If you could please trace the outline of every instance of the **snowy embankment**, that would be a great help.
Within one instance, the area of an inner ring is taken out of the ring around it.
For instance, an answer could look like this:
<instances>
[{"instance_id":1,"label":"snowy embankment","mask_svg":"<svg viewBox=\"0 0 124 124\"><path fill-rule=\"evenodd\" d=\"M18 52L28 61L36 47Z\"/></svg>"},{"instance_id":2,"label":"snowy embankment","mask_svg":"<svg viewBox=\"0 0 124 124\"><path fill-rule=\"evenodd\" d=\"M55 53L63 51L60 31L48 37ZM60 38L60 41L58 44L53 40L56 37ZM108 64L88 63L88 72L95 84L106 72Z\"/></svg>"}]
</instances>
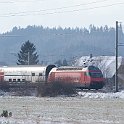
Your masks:
<instances>
[{"instance_id":1,"label":"snowy embankment","mask_svg":"<svg viewBox=\"0 0 124 124\"><path fill-rule=\"evenodd\" d=\"M78 95L85 98L104 98L102 99L107 98L113 98L111 99L115 98L119 98L124 99L124 91L119 91L121 92L111 93L102 93L98 92L94 93L86 92L78 92Z\"/></svg>"},{"instance_id":2,"label":"snowy embankment","mask_svg":"<svg viewBox=\"0 0 124 124\"><path fill-rule=\"evenodd\" d=\"M102 93L98 91L94 92L86 91L79 91L78 90L77 95L73 95L76 96L81 96L83 98L102 98L100 99L112 98L110 99L117 98L124 99L124 90L120 91L115 93L114 92ZM8 97L6 96L10 97L13 96L17 96L16 93L6 92L0 91L0 96L3 97ZM36 96L33 94L31 97L33 96L34 97ZM23 97L25 97L24 95ZM63 98L63 95L62 96Z\"/></svg>"}]
</instances>

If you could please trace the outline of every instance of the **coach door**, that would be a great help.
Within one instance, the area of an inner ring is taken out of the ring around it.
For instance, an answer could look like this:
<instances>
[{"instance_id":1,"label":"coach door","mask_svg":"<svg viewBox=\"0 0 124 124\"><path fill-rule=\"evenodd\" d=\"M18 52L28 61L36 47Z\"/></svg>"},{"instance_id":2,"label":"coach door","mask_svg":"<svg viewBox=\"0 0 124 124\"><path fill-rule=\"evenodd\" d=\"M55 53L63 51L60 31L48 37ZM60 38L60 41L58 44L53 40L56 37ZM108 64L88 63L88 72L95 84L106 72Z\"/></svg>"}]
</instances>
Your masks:
<instances>
[{"instance_id":1,"label":"coach door","mask_svg":"<svg viewBox=\"0 0 124 124\"><path fill-rule=\"evenodd\" d=\"M31 74L31 82L36 82L36 74L37 73L33 72Z\"/></svg>"}]
</instances>

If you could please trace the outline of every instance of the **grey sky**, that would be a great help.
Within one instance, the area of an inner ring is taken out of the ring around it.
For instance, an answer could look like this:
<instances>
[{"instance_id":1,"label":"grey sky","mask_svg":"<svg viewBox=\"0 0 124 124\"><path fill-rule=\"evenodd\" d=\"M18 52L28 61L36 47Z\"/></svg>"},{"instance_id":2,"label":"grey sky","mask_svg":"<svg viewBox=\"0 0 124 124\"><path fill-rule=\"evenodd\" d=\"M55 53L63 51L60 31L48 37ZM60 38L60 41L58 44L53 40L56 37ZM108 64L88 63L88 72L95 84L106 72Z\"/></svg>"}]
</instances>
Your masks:
<instances>
[{"instance_id":1,"label":"grey sky","mask_svg":"<svg viewBox=\"0 0 124 124\"><path fill-rule=\"evenodd\" d=\"M0 33L3 32L11 30L14 26L26 27L28 25L42 25L46 27L56 27L60 26L64 28L65 27L85 27L87 28L90 24L94 24L96 26L102 26L106 25L111 26L115 26L115 21L117 20L122 22L123 25L124 19L124 14L123 16L124 8L124 1L122 0L0 0Z\"/></svg>"}]
</instances>

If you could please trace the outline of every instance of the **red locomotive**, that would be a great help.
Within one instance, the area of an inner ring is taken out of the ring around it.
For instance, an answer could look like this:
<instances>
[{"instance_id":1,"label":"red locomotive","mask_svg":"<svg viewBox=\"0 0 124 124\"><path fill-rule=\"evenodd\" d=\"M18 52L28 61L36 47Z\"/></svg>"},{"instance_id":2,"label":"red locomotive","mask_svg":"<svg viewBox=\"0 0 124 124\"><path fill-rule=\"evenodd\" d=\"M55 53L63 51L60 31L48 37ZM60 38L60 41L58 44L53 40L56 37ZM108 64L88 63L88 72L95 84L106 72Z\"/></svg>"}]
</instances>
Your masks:
<instances>
[{"instance_id":1,"label":"red locomotive","mask_svg":"<svg viewBox=\"0 0 124 124\"><path fill-rule=\"evenodd\" d=\"M53 68L50 72L49 76L48 77L48 82L51 83L55 82L58 83L56 82L67 84L69 84L77 88L94 89L99 89L103 88L104 84L104 80L103 75L101 71L98 67L93 66L85 67L72 67L74 66L68 67L67 66L65 67Z\"/></svg>"}]
</instances>

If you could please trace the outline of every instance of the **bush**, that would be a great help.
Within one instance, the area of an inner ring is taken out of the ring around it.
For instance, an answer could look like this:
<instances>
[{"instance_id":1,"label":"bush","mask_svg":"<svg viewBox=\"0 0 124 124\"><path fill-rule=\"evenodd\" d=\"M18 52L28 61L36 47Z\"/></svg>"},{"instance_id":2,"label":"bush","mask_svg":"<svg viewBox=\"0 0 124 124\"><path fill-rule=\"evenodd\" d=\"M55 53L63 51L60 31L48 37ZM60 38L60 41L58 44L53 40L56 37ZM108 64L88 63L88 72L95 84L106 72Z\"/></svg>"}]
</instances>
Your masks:
<instances>
[{"instance_id":1,"label":"bush","mask_svg":"<svg viewBox=\"0 0 124 124\"><path fill-rule=\"evenodd\" d=\"M49 83L48 85L48 83L44 85L39 86L37 90L38 91L38 95L36 96L52 96L50 97L61 95L70 95L68 96L75 94L76 94L76 90L71 84L67 84L62 82L52 82L54 83Z\"/></svg>"},{"instance_id":2,"label":"bush","mask_svg":"<svg viewBox=\"0 0 124 124\"><path fill-rule=\"evenodd\" d=\"M12 117L12 112L7 113L9 112L7 110L3 110L2 115L1 113L1 117Z\"/></svg>"}]
</instances>

